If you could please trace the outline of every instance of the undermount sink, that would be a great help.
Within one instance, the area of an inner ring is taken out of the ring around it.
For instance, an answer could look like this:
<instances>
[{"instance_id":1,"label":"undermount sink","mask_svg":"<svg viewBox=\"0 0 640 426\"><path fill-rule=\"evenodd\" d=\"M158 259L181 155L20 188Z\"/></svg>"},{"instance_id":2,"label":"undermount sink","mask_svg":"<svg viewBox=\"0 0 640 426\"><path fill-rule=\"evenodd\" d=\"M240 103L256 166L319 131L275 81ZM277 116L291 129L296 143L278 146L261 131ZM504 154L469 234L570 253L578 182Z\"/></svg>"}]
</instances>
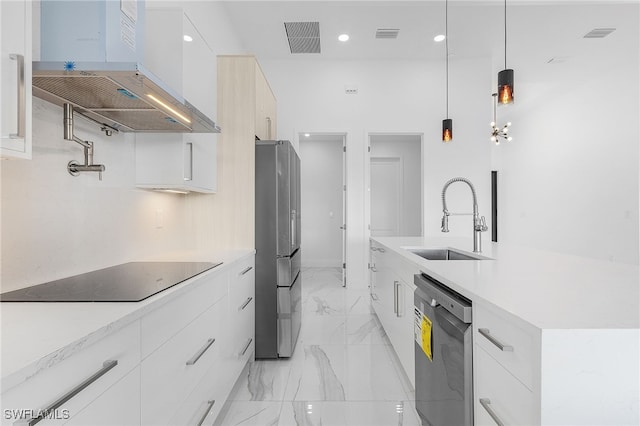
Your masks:
<instances>
[{"instance_id":1,"label":"undermount sink","mask_svg":"<svg viewBox=\"0 0 640 426\"><path fill-rule=\"evenodd\" d=\"M488 260L490 259L479 255L465 253L449 248L405 248L406 250L423 258L430 260Z\"/></svg>"}]
</instances>

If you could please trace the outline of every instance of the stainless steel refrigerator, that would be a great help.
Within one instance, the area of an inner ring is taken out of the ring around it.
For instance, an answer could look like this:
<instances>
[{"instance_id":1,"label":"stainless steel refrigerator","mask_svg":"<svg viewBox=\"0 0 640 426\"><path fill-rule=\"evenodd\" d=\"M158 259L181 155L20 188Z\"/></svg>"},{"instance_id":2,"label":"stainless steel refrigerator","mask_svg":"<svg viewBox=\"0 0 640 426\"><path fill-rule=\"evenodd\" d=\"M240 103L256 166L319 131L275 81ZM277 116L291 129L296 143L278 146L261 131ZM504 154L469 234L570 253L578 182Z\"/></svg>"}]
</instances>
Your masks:
<instances>
[{"instance_id":1,"label":"stainless steel refrigerator","mask_svg":"<svg viewBox=\"0 0 640 426\"><path fill-rule=\"evenodd\" d=\"M256 141L255 176L255 228L256 232L255 331L256 344L255 349L255 358L276 358L292 356L301 327L301 298L302 280L300 274L300 159L289 141Z\"/></svg>"}]
</instances>

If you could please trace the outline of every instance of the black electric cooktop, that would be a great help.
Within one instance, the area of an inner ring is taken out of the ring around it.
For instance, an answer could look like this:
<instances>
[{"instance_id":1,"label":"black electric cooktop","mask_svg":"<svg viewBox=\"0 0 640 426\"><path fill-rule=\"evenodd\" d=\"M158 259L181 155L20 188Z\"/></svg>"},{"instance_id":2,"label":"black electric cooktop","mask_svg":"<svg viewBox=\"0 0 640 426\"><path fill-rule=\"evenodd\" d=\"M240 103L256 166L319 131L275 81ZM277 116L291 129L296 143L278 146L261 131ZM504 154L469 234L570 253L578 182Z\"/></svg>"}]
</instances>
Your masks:
<instances>
[{"instance_id":1,"label":"black electric cooktop","mask_svg":"<svg viewBox=\"0 0 640 426\"><path fill-rule=\"evenodd\" d=\"M5 302L138 302L217 266L222 263L196 262L130 262L42 284L0 294L0 301Z\"/></svg>"}]
</instances>

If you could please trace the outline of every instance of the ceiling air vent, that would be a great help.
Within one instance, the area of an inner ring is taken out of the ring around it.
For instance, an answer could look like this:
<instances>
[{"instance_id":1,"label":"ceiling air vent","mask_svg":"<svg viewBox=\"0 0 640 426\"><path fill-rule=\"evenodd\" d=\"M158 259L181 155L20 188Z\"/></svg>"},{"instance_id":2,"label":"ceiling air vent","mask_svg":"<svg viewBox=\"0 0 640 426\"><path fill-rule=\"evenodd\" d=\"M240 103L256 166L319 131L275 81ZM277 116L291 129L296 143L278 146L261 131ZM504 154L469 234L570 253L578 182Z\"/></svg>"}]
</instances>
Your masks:
<instances>
[{"instance_id":1,"label":"ceiling air vent","mask_svg":"<svg viewBox=\"0 0 640 426\"><path fill-rule=\"evenodd\" d=\"M595 28L583 36L583 38L603 38L615 31L615 28Z\"/></svg>"},{"instance_id":2,"label":"ceiling air vent","mask_svg":"<svg viewBox=\"0 0 640 426\"><path fill-rule=\"evenodd\" d=\"M376 39L394 39L398 37L399 29L377 29L376 32L376 36L375 34Z\"/></svg>"},{"instance_id":3,"label":"ceiling air vent","mask_svg":"<svg viewBox=\"0 0 640 426\"><path fill-rule=\"evenodd\" d=\"M284 24L290 48L291 54L304 53L321 53L320 45L319 22L285 22Z\"/></svg>"}]
</instances>

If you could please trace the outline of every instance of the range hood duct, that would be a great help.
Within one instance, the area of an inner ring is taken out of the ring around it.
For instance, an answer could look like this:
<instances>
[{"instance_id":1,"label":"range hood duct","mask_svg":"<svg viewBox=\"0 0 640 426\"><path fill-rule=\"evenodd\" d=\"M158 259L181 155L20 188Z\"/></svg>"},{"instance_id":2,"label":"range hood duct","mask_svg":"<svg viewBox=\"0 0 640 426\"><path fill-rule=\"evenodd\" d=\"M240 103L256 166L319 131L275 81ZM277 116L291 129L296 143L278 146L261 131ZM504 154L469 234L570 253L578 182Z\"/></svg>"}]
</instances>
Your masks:
<instances>
[{"instance_id":1,"label":"range hood duct","mask_svg":"<svg viewBox=\"0 0 640 426\"><path fill-rule=\"evenodd\" d=\"M124 132L213 133L221 132L214 122L144 67L145 7L144 0L121 1L99 0L75 1L41 0L41 61L33 63L32 85L34 95L57 105L72 104L75 112Z\"/></svg>"}]
</instances>

